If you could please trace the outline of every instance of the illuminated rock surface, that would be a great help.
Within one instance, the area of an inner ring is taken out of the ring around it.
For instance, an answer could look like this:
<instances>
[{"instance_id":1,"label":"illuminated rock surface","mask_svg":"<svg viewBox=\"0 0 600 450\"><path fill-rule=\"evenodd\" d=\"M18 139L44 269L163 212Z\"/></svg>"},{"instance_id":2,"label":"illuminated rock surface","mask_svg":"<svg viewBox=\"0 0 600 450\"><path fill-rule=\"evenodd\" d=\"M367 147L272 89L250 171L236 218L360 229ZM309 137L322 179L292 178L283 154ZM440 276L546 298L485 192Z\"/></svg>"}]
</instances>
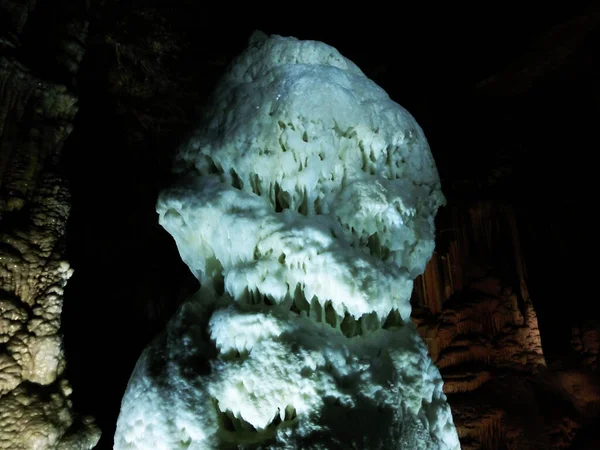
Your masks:
<instances>
[{"instance_id":1,"label":"illuminated rock surface","mask_svg":"<svg viewBox=\"0 0 600 450\"><path fill-rule=\"evenodd\" d=\"M77 110L77 98L65 85L48 81L36 75L14 55L20 46L21 33L34 6L9 1L0 3L0 52L0 180L0 449L90 449L99 441L100 432L90 417L77 417L71 402L71 387L65 376L66 363L61 332L61 317L64 289L73 272L66 260L64 234L70 207L70 195L58 165L64 143L72 130L72 123ZM64 71L72 75L82 54L82 48L72 44L67 51L72 58ZM64 38L85 38L85 23L68 23L69 31ZM61 65L65 53L57 52L53 55Z\"/></svg>"},{"instance_id":2,"label":"illuminated rock surface","mask_svg":"<svg viewBox=\"0 0 600 450\"><path fill-rule=\"evenodd\" d=\"M573 360L549 364L544 354L537 316L526 282L527 272L512 206L491 202L456 202L438 216L438 226L447 231L437 242L438 246L423 275L416 280L413 301L412 319L428 346L434 362L440 370L463 450L496 449L540 450L593 447L579 447L576 436L583 440L596 419L600 397L595 364L597 352L597 329L591 320L573 331Z\"/></svg>"},{"instance_id":3,"label":"illuminated rock surface","mask_svg":"<svg viewBox=\"0 0 600 450\"><path fill-rule=\"evenodd\" d=\"M157 207L161 224L173 235L182 258L203 285L199 292L181 307L164 332L142 353L125 394L115 436L115 448L361 448L460 449L439 373L427 354L427 349L410 321L412 280L422 273L434 247L434 216L444 200L426 138L412 117L338 51L322 43L256 34L219 83L203 123L179 152L175 169L181 182L162 192Z\"/></svg>"}]
</instances>

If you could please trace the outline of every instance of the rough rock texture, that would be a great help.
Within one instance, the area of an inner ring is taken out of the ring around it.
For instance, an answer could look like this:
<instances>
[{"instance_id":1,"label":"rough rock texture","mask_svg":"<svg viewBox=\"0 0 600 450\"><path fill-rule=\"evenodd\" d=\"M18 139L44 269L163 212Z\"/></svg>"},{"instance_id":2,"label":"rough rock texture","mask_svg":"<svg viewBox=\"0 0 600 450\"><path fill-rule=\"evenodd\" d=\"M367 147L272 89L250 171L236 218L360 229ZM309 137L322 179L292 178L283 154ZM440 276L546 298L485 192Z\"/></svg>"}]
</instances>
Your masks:
<instances>
[{"instance_id":1,"label":"rough rock texture","mask_svg":"<svg viewBox=\"0 0 600 450\"><path fill-rule=\"evenodd\" d=\"M413 320L427 343L433 359L441 371L463 449L552 449L571 448L578 432L598 416L600 385L592 372L597 352L597 329L588 324L573 331L582 364L549 368L544 355L537 317L526 284L527 267L524 262L513 210L510 206L497 202L451 202L437 225L447 233L438 240L438 249L420 280L416 280L413 302L418 305L413 311Z\"/></svg>"},{"instance_id":2,"label":"rough rock texture","mask_svg":"<svg viewBox=\"0 0 600 450\"><path fill-rule=\"evenodd\" d=\"M254 448L355 448L460 449L437 369L427 360L427 350L410 321L411 280L423 271L434 247L434 215L444 200L427 141L411 115L334 48L324 43L256 32L217 85L213 99L193 136L181 146L175 168L179 181L161 193L157 203L160 224L173 236L182 258L203 286L199 292L181 307L164 332L143 351L125 393L115 435L115 448Z\"/></svg>"},{"instance_id":3,"label":"rough rock texture","mask_svg":"<svg viewBox=\"0 0 600 450\"><path fill-rule=\"evenodd\" d=\"M70 399L71 389L64 375L66 363L63 351L60 325L64 288L73 271L64 256L64 233L70 206L68 189L60 174L59 163L62 147L72 128L72 123L77 110L77 99L65 85L46 80L35 74L21 61L21 33L36 2L0 2L0 14L4 27L0 36L0 448L23 449L92 448L99 439L99 432L91 419L76 417ZM64 68L73 74L79 54L77 48L70 47L73 58ZM55 54L60 60L61 52Z\"/></svg>"}]
</instances>

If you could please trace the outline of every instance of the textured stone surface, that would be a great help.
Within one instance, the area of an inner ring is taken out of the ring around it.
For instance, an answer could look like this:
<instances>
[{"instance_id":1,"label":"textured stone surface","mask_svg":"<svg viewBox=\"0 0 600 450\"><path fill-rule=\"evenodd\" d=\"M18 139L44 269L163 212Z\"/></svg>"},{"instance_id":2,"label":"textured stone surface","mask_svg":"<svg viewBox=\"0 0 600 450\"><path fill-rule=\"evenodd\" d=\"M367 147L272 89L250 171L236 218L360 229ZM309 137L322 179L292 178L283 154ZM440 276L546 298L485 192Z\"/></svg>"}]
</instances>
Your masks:
<instances>
[{"instance_id":1,"label":"textured stone surface","mask_svg":"<svg viewBox=\"0 0 600 450\"><path fill-rule=\"evenodd\" d=\"M459 449L458 439L437 369L427 360L427 350L410 320L410 300L413 278L423 270L433 250L435 213L444 200L426 139L411 115L334 48L322 42L255 33L217 85L213 100L192 137L181 146L174 172L181 178L158 197L159 222L173 237L184 260L203 288L180 309L162 334L143 351L124 396L115 436L115 448L176 448L181 444L206 448L354 448Z\"/></svg>"},{"instance_id":2,"label":"textured stone surface","mask_svg":"<svg viewBox=\"0 0 600 450\"><path fill-rule=\"evenodd\" d=\"M90 418L78 418L74 412L70 398L71 389L64 375L66 365L60 327L64 289L73 272L64 256L64 234L70 206L68 188L60 173L59 162L64 143L72 129L72 123L77 110L77 98L63 85L48 81L34 74L16 57L1 52L9 48L19 50L21 46L19 38L34 4L0 2L0 16L6 21L0 50L0 448L20 449L91 448L99 439L99 431Z\"/></svg>"},{"instance_id":3,"label":"textured stone surface","mask_svg":"<svg viewBox=\"0 0 600 450\"><path fill-rule=\"evenodd\" d=\"M571 449L577 437L597 416L600 385L592 372L597 352L597 331L591 322L573 330L574 349L578 352L579 365L564 364L549 368L543 350L537 316L527 285L527 272L513 210L510 206L495 202L451 202L437 226L447 234L438 241L437 253L416 285L412 318L428 345L432 358L441 371L463 449Z\"/></svg>"}]
</instances>

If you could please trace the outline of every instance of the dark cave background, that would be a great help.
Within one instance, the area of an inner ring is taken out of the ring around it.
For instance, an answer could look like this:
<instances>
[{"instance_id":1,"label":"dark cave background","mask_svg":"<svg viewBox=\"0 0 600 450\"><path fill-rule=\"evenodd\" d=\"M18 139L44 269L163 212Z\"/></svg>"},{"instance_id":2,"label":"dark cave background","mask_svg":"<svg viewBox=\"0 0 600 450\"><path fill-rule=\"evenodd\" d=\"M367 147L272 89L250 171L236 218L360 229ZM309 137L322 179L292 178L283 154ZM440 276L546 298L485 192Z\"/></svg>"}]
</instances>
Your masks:
<instances>
[{"instance_id":1,"label":"dark cave background","mask_svg":"<svg viewBox=\"0 0 600 450\"><path fill-rule=\"evenodd\" d=\"M567 358L571 325L595 314L589 259L593 258L596 200L592 197L600 101L597 55L600 41L600 8L594 3L533 7L485 6L444 11L430 5L397 5L349 11L348 17L327 18L308 6L290 13L283 6L267 11L272 16L255 21L254 16L213 11L193 1L109 1L80 3L64 0L36 10L37 22L30 22L28 62L47 78L66 80L79 96L80 111L65 150L63 168L72 191L72 209L67 231L67 256L76 272L67 286L63 315L64 344L68 363L67 376L74 388L73 400L77 411L94 415L103 432L99 448L111 448L121 397L140 352L197 284L183 264L169 235L157 223L154 206L158 190L170 182L169 168L172 151L191 129L215 82L233 56L242 51L252 30L323 41L337 48L414 115L429 139L448 199L492 199L514 206L528 269L529 289L538 317L548 364ZM65 17L89 19L87 49L76 78L66 74L46 56L53 50L42 42ZM301 18L295 24L287 19L291 14Z\"/></svg>"}]
</instances>

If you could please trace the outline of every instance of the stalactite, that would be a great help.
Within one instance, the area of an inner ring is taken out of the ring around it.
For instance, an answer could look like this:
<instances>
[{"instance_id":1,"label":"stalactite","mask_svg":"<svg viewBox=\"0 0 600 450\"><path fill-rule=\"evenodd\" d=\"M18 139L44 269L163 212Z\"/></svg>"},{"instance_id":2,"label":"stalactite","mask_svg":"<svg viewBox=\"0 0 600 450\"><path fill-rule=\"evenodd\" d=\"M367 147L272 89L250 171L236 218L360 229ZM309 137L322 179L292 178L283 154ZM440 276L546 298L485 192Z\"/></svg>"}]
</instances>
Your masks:
<instances>
[{"instance_id":1,"label":"stalactite","mask_svg":"<svg viewBox=\"0 0 600 450\"><path fill-rule=\"evenodd\" d=\"M500 270L509 266L513 272L499 273L498 276L505 278L507 283L516 286L521 299L530 299L526 283L527 273L526 266L522 252L514 211L510 205L500 205L489 202L479 202L472 204L458 202L448 206L445 212L439 215L437 223L438 237L437 247L424 272L415 283L415 294L418 304L428 307L431 313L435 314L441 311L444 303L456 293L461 291L471 282L491 267Z\"/></svg>"},{"instance_id":2,"label":"stalactite","mask_svg":"<svg viewBox=\"0 0 600 450\"><path fill-rule=\"evenodd\" d=\"M512 208L507 208L507 218L511 233L513 252L515 256L515 269L518 279L521 298L528 299L529 295L528 289L525 281L527 277L527 271L524 256L521 250L520 238L518 232L516 219L514 211Z\"/></svg>"},{"instance_id":3,"label":"stalactite","mask_svg":"<svg viewBox=\"0 0 600 450\"><path fill-rule=\"evenodd\" d=\"M426 266L425 273L421 276L419 281L416 285L417 294L420 299L422 304L428 307L431 313L436 314L441 312L443 302L446 298L447 286L444 275L444 266L440 263L438 254L434 253L430 261Z\"/></svg>"},{"instance_id":4,"label":"stalactite","mask_svg":"<svg viewBox=\"0 0 600 450\"><path fill-rule=\"evenodd\" d=\"M495 416L483 427L479 428L479 441L483 443L483 450L504 450L506 447L506 439L502 424L501 417Z\"/></svg>"}]
</instances>

